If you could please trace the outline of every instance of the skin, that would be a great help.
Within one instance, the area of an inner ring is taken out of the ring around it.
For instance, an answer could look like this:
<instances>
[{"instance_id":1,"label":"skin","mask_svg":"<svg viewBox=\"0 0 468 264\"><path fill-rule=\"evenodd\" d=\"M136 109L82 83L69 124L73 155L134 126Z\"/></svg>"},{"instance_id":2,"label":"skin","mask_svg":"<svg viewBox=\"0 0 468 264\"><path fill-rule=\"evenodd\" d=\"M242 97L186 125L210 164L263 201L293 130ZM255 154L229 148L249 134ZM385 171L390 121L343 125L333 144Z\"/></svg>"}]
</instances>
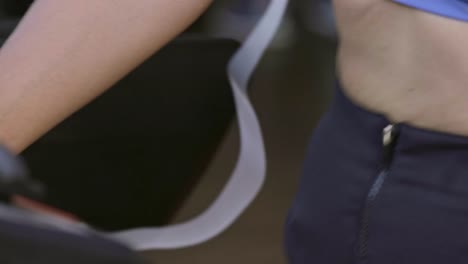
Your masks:
<instances>
[{"instance_id":1,"label":"skin","mask_svg":"<svg viewBox=\"0 0 468 264\"><path fill-rule=\"evenodd\" d=\"M172 39L195 20L209 5L211 0L88 0L73 1L52 0L37 0L14 33L0 51L0 141L14 152L21 151L62 120L103 92Z\"/></svg>"},{"instance_id":2,"label":"skin","mask_svg":"<svg viewBox=\"0 0 468 264\"><path fill-rule=\"evenodd\" d=\"M0 51L0 141L16 153L21 151L62 120L100 94L172 39L198 17L212 0L86 0L74 1L52 0L37 0L12 36ZM399 5L387 0L334 0L341 41L338 58L338 68L340 80L344 85L346 93L357 103L370 110L384 114L395 122L405 122L421 127L468 136L468 88L468 44L468 24L444 18Z\"/></svg>"},{"instance_id":3,"label":"skin","mask_svg":"<svg viewBox=\"0 0 468 264\"><path fill-rule=\"evenodd\" d=\"M341 40L338 58L339 75L347 93L355 102L368 109L385 115L395 122L405 122L423 128L468 136L468 70L468 23L446 18L417 10L386 0L334 0Z\"/></svg>"}]
</instances>

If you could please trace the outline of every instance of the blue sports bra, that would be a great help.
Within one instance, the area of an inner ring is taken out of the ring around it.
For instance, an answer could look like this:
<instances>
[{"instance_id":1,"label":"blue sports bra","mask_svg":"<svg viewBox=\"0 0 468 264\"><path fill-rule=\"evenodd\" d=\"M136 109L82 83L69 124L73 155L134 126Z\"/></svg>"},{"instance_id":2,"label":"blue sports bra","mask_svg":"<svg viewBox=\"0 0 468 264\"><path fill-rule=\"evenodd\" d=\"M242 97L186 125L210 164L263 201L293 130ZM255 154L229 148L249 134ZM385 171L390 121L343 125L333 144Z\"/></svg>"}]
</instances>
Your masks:
<instances>
[{"instance_id":1,"label":"blue sports bra","mask_svg":"<svg viewBox=\"0 0 468 264\"><path fill-rule=\"evenodd\" d=\"M451 18L468 22L468 0L393 0L393 1L401 4L406 5L425 11Z\"/></svg>"}]
</instances>

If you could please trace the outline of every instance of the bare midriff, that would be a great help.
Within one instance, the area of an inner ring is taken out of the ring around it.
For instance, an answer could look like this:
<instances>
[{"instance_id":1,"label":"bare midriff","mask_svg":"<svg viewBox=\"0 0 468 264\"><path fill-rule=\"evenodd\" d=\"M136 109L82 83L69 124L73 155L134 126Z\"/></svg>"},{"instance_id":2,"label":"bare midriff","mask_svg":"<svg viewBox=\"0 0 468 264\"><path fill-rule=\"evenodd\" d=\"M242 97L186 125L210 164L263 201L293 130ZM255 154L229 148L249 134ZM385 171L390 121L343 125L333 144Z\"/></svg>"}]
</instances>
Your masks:
<instances>
[{"instance_id":1,"label":"bare midriff","mask_svg":"<svg viewBox=\"0 0 468 264\"><path fill-rule=\"evenodd\" d=\"M384 115L394 122L404 122L422 128L468 136L468 23L435 15L397 4L388 0L334 0L335 9L340 36L340 46L338 54L338 75L346 93L354 102L367 109Z\"/></svg>"}]
</instances>

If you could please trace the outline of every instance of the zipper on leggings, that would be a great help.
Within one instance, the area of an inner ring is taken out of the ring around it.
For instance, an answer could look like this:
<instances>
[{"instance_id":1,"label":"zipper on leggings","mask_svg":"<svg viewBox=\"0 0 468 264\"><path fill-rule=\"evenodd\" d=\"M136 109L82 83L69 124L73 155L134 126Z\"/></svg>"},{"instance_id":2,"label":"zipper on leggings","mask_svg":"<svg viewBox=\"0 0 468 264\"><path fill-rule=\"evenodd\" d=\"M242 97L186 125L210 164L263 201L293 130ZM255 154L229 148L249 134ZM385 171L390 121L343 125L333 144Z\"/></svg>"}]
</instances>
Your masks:
<instances>
[{"instance_id":1,"label":"zipper on leggings","mask_svg":"<svg viewBox=\"0 0 468 264\"><path fill-rule=\"evenodd\" d=\"M398 125L391 124L383 129L382 136L383 158L382 163L382 167L375 179L367 195L361 218L361 224L358 236L357 253L359 261L363 261L366 259L368 252L369 228L370 218L370 214L377 198L387 177L391 163L393 158L394 150L398 136Z\"/></svg>"}]
</instances>

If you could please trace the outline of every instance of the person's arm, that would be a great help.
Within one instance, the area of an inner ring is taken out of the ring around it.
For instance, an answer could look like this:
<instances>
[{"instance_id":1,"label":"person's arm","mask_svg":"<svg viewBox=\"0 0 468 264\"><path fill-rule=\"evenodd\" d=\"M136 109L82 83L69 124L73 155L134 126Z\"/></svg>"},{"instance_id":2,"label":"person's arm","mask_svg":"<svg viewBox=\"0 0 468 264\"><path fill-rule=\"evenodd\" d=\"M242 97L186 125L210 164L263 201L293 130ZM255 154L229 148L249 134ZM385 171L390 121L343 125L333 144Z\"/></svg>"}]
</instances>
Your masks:
<instances>
[{"instance_id":1,"label":"person's arm","mask_svg":"<svg viewBox=\"0 0 468 264\"><path fill-rule=\"evenodd\" d=\"M19 26L0 50L0 142L15 152L19 152L72 113L96 97L141 63L187 27L206 9L212 0L81 0L77 1L61 0L36 0Z\"/></svg>"}]
</instances>

